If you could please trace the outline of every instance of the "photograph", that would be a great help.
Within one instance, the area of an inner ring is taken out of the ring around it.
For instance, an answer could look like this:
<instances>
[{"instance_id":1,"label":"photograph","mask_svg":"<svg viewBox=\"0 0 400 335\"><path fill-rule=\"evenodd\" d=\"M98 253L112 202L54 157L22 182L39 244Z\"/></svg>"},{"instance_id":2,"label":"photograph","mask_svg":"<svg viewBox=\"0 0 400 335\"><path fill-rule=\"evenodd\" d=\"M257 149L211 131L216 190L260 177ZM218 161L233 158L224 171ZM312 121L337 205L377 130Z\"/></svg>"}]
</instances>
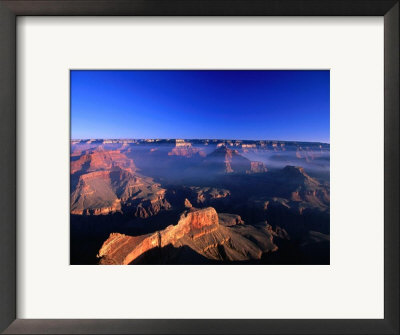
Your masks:
<instances>
[{"instance_id":1,"label":"photograph","mask_svg":"<svg viewBox=\"0 0 400 335\"><path fill-rule=\"evenodd\" d=\"M330 70L227 70L223 69L201 70L89 70L71 69L70 74L70 265L330 265Z\"/></svg>"}]
</instances>

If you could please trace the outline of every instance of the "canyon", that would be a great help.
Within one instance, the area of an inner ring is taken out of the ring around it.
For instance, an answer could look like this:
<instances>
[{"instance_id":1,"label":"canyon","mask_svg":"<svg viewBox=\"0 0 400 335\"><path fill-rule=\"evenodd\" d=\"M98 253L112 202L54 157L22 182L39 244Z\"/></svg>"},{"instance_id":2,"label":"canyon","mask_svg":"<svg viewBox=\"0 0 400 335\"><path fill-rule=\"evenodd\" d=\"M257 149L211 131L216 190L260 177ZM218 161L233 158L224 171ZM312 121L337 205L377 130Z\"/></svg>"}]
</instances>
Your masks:
<instances>
[{"instance_id":1,"label":"canyon","mask_svg":"<svg viewBox=\"0 0 400 335\"><path fill-rule=\"evenodd\" d=\"M127 265L132 264L329 264L330 206L330 144L309 142L191 139L138 139L112 140L92 139L71 141L70 246L71 264Z\"/></svg>"}]
</instances>

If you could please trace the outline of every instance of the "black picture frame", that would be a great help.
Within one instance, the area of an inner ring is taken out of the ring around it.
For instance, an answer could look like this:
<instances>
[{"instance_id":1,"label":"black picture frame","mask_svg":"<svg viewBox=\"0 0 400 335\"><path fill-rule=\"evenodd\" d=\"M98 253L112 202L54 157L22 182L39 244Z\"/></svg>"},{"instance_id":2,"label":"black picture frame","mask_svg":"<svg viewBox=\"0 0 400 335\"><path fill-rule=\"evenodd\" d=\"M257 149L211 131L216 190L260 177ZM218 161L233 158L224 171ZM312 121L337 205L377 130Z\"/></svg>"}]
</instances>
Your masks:
<instances>
[{"instance_id":1,"label":"black picture frame","mask_svg":"<svg viewBox=\"0 0 400 335\"><path fill-rule=\"evenodd\" d=\"M0 225L0 330L5 333L34 334L184 334L399 334L399 174L399 120L399 0L185 0L131 0L62 0L58 1L14 0L1 0L0 5ZM181 15L188 16L315 16L384 16L384 22L384 204L384 319L304 319L226 320L222 319L166 320L155 319L149 320L64 319L60 320L32 319L17 319L16 310L16 245L16 225L18 214L16 185L17 149L16 106L16 17L28 15L59 16L91 15L100 16L114 15L135 16Z\"/></svg>"}]
</instances>

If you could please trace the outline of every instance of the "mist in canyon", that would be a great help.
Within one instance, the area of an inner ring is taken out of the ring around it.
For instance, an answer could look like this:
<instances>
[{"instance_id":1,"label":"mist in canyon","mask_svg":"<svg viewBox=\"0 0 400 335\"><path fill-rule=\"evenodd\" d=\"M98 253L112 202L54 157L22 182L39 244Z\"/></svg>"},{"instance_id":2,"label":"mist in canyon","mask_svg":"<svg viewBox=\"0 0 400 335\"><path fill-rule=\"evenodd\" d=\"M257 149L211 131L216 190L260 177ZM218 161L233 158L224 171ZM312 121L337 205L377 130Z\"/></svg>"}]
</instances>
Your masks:
<instances>
[{"instance_id":1,"label":"mist in canyon","mask_svg":"<svg viewBox=\"0 0 400 335\"><path fill-rule=\"evenodd\" d=\"M104 140L71 140L71 227L70 264L297 264L329 264L330 206L330 145L326 143L310 142L207 139L128 139Z\"/></svg>"}]
</instances>

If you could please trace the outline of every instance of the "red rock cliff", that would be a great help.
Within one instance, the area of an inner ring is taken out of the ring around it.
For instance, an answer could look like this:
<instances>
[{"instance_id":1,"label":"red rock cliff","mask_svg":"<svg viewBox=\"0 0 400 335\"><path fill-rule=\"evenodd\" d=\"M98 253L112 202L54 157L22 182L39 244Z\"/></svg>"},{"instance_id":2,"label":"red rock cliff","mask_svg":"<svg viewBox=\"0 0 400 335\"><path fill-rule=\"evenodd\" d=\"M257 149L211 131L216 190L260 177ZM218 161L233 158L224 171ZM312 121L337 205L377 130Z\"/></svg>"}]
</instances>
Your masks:
<instances>
[{"instance_id":1,"label":"red rock cliff","mask_svg":"<svg viewBox=\"0 0 400 335\"><path fill-rule=\"evenodd\" d=\"M142 254L151 249L157 247L161 248L170 244L174 244L178 240L185 236L194 239L217 228L218 224L218 215L214 208L210 207L202 209L189 209L182 214L177 225L173 226L169 226L165 229L151 234L134 237L116 233L111 234L107 240L103 244L97 256L101 259L99 264L121 264L125 265L130 263Z\"/></svg>"}]
</instances>

